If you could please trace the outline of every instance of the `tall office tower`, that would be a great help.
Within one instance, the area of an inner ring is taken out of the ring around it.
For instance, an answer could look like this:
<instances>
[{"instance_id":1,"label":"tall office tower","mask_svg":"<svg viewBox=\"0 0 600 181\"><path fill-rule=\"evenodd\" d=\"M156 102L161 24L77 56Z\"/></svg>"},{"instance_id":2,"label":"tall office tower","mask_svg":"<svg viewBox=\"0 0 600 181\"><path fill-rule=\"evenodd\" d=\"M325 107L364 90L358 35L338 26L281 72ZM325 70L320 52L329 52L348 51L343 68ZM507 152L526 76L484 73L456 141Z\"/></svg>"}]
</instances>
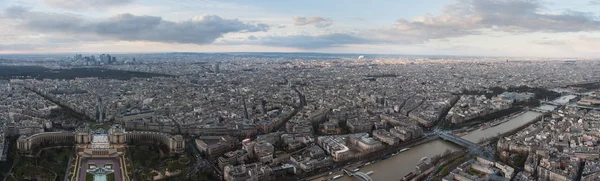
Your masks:
<instances>
[{"instance_id":1,"label":"tall office tower","mask_svg":"<svg viewBox=\"0 0 600 181\"><path fill-rule=\"evenodd\" d=\"M108 64L111 64L112 62L112 58L110 54L107 54L105 62Z\"/></svg>"},{"instance_id":2,"label":"tall office tower","mask_svg":"<svg viewBox=\"0 0 600 181\"><path fill-rule=\"evenodd\" d=\"M82 60L83 58L84 57L80 54L76 54L74 57L74 60Z\"/></svg>"},{"instance_id":3,"label":"tall office tower","mask_svg":"<svg viewBox=\"0 0 600 181\"><path fill-rule=\"evenodd\" d=\"M97 121L100 122L104 122L104 109L102 100L99 96L98 98L97 111Z\"/></svg>"},{"instance_id":4,"label":"tall office tower","mask_svg":"<svg viewBox=\"0 0 600 181\"><path fill-rule=\"evenodd\" d=\"M112 62L114 65L117 61L117 58L116 57L112 57Z\"/></svg>"}]
</instances>

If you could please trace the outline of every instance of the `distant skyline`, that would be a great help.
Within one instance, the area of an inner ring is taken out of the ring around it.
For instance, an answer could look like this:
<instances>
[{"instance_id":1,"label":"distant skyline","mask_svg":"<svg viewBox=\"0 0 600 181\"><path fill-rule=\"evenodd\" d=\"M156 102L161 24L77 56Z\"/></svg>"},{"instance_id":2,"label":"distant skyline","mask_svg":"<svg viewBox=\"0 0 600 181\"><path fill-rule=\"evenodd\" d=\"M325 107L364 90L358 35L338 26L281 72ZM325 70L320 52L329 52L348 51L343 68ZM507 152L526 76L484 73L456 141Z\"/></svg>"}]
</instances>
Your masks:
<instances>
[{"instance_id":1,"label":"distant skyline","mask_svg":"<svg viewBox=\"0 0 600 181\"><path fill-rule=\"evenodd\" d=\"M31 53L74 53L97 52L128 53L179 52L302 52L376 54L399 54L522 57L561 57L600 58L600 0L390 0L361 1L357 0L223 0L68 0L0 0L0 54Z\"/></svg>"}]
</instances>

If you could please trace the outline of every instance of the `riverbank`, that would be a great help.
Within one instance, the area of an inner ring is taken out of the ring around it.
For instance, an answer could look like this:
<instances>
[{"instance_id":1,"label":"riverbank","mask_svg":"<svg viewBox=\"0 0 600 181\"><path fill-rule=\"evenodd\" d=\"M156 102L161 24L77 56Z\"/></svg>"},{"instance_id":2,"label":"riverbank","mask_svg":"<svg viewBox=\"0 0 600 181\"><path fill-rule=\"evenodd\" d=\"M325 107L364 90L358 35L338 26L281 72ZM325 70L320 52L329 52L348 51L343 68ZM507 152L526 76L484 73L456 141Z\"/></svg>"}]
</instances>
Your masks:
<instances>
[{"instance_id":1,"label":"riverbank","mask_svg":"<svg viewBox=\"0 0 600 181\"><path fill-rule=\"evenodd\" d=\"M320 180L331 179L336 175L344 175L339 181L350 181L354 178L345 175L338 169L345 168L356 168L362 166L361 170L364 172L373 171L373 175L370 175L373 180L398 180L415 170L415 168L421 159L426 157L430 158L443 153L447 150L454 151L464 149L449 142L437 139L437 137L429 137L431 138L409 144L411 149L384 160L380 157L384 157L394 152L389 152L386 154L379 154L379 159L362 159L362 162L358 161L353 162L342 167L337 167L331 171L322 172L321 174L306 180ZM540 119L543 114L538 112L530 111L523 111L521 112L513 113L506 117L494 121L494 126L484 129L477 129L468 133L462 137L467 140L476 143L487 140L494 137L511 133L520 129ZM364 165L368 160L372 161L368 165ZM426 170L431 173L437 170Z\"/></svg>"},{"instance_id":2,"label":"riverbank","mask_svg":"<svg viewBox=\"0 0 600 181\"><path fill-rule=\"evenodd\" d=\"M423 157L431 158L435 156L443 154L447 150L451 152L462 150L462 148L452 143L444 141L440 139L435 139L430 141L415 145L408 150L391 157L387 159L364 166L360 169L364 172L373 171L373 174L369 176L374 180L399 180L406 175L416 170L416 167ZM354 179L348 176L345 176L338 180L343 181L353 181Z\"/></svg>"},{"instance_id":3,"label":"riverbank","mask_svg":"<svg viewBox=\"0 0 600 181\"><path fill-rule=\"evenodd\" d=\"M425 180L429 180L432 177L434 177L439 173L446 167L445 170L451 170L447 168L451 165L448 164L451 162L456 162L455 160L459 159L459 158L463 158L468 155L463 151L458 151L448 155L446 155L441 162L437 163L436 165L421 173L414 178L410 179L410 181L415 181L422 180L424 176L428 176L429 177ZM458 164L463 163L461 162L465 159L461 159ZM437 172L432 172L435 170ZM452 164L455 165L457 164Z\"/></svg>"},{"instance_id":4,"label":"riverbank","mask_svg":"<svg viewBox=\"0 0 600 181\"><path fill-rule=\"evenodd\" d=\"M392 149L388 149L377 152L372 153L365 157L361 159L355 159L350 161L339 163L335 166L333 168L317 172L320 173L300 180L321 180L330 179L336 175L343 175L345 176L340 180L344 180L344 178L351 178L351 177L344 175L341 170L345 168L353 168L349 170L351 170L357 167L362 167L361 169L368 171L374 171L376 175L379 171L375 169L369 169L370 166L381 164L390 160L394 159L399 156L414 149L413 147L419 147L420 145L424 145L440 140L435 136L431 136L427 137L424 137L418 140L414 140L414 141L404 145L400 145ZM406 148L409 148L409 150L392 156L392 154ZM390 158L384 159L387 155ZM372 162L368 165L364 165L369 162ZM414 168L416 164L412 166ZM333 174L328 174L331 172Z\"/></svg>"},{"instance_id":5,"label":"riverbank","mask_svg":"<svg viewBox=\"0 0 600 181\"><path fill-rule=\"evenodd\" d=\"M506 133L512 131L516 130L528 124L533 122L544 114L532 111L527 111L523 113L517 114L508 121L493 127L482 130L483 129L477 129L461 137L464 139L476 143L484 142L487 139L501 135Z\"/></svg>"}]
</instances>

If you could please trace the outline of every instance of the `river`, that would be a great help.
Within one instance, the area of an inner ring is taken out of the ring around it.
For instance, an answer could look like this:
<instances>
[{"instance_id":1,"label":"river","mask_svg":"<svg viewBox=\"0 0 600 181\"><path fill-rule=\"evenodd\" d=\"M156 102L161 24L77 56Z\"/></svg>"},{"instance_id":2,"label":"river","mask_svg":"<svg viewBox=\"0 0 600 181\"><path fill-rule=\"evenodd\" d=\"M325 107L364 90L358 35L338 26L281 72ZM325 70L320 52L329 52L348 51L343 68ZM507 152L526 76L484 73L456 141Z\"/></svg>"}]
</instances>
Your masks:
<instances>
[{"instance_id":1,"label":"river","mask_svg":"<svg viewBox=\"0 0 600 181\"><path fill-rule=\"evenodd\" d=\"M441 154L447 150L454 151L462 149L462 148L449 142L438 139L414 147L409 150L387 159L371 165L361 168L361 172L375 171L370 177L374 180L399 180L407 174L415 170L415 167L422 157L431 157ZM488 138L513 130L530 122L543 114L533 111L528 111L514 117L510 120L497 126L483 130L479 129L473 131L462 137L467 140L474 142L478 142L483 138ZM351 181L355 179L345 175L340 181ZM341 174L340 172L335 174Z\"/></svg>"},{"instance_id":2,"label":"river","mask_svg":"<svg viewBox=\"0 0 600 181\"><path fill-rule=\"evenodd\" d=\"M461 138L472 142L477 143L484 139L492 137L511 131L528 123L532 121L538 117L542 115L542 113L530 111L528 111L519 115L506 122L494 127L489 128L484 130L478 129L469 133Z\"/></svg>"},{"instance_id":3,"label":"river","mask_svg":"<svg viewBox=\"0 0 600 181\"><path fill-rule=\"evenodd\" d=\"M436 155L440 155L447 150L454 151L462 149L463 148L451 143L438 139L414 147L409 150L385 160L361 168L361 172L365 173L369 171L375 171L371 176L372 179L377 181L382 180L399 180L404 176L413 171L421 158L426 157L430 158ZM462 137L467 140L476 143L483 139L493 137L513 130L529 123L542 115L542 113L531 111L527 111L512 118L508 121L499 125L484 130L478 129L469 133ZM344 177L338 180L343 181L352 181L354 178L344 175ZM331 176L342 173L339 171Z\"/></svg>"},{"instance_id":4,"label":"river","mask_svg":"<svg viewBox=\"0 0 600 181\"><path fill-rule=\"evenodd\" d=\"M460 150L461 147L445 141L437 139L414 147L408 150L390 158L361 168L361 172L365 173L369 171L374 171L373 175L370 175L372 179L376 181L391 180L400 180L404 176L409 173L415 170L415 167L418 163L421 158L426 157L430 158L436 155L440 155L447 150L453 151ZM349 176L345 176L338 180L342 181L352 181L355 179Z\"/></svg>"}]
</instances>

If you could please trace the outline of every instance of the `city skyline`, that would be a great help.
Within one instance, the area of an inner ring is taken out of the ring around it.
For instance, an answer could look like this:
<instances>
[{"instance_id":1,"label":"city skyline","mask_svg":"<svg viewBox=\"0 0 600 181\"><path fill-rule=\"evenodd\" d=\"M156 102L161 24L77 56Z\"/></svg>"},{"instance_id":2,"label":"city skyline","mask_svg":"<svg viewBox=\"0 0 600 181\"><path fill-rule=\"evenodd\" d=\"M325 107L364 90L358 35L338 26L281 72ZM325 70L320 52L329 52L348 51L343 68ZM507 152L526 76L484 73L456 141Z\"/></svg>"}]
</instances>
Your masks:
<instances>
[{"instance_id":1,"label":"city skyline","mask_svg":"<svg viewBox=\"0 0 600 181\"><path fill-rule=\"evenodd\" d=\"M4 0L0 5L0 27L6 31L0 32L0 54L108 52L115 53L194 52L295 52L389 54L530 57L561 57L594 58L600 57L594 47L600 46L600 21L596 10L600 5L598 0L563 1L555 0L540 1L536 0L439 0L424 2L407 0L397 1L379 1L368 3L357 1L276 1L202 1L180 0L167 3L153 0L102 1L56 0Z\"/></svg>"}]
</instances>

